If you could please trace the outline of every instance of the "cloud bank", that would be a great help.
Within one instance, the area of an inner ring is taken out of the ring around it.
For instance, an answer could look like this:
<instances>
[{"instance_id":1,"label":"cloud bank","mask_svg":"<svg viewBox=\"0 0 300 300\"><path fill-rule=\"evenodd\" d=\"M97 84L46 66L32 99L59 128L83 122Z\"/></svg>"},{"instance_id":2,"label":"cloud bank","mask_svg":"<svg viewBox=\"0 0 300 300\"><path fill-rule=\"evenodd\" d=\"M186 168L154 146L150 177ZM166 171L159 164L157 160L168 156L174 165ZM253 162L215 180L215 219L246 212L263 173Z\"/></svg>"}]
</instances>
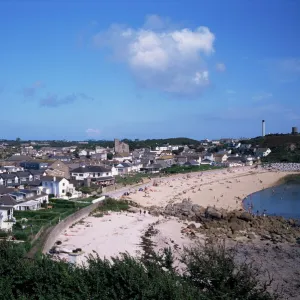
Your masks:
<instances>
[{"instance_id":1,"label":"cloud bank","mask_svg":"<svg viewBox=\"0 0 300 300\"><path fill-rule=\"evenodd\" d=\"M200 26L194 29L188 28L176 28L172 26L169 20L160 18L159 16L153 15L147 17L144 25L140 28L133 28L116 24L111 26L108 30L99 32L93 36L93 44L99 48L108 47L111 51L113 58L118 61L124 62L132 73L139 84L144 87L179 95L189 95L198 94L208 87L210 82L209 77L210 72L207 65L207 60L215 51L214 46L215 36L208 27ZM224 69L225 65L220 67Z\"/></svg>"},{"instance_id":2,"label":"cloud bank","mask_svg":"<svg viewBox=\"0 0 300 300\"><path fill-rule=\"evenodd\" d=\"M56 107L73 103L76 101L81 100L93 100L93 98L83 93L75 93L62 97L60 97L56 94L50 94L42 98L41 98L39 102L41 106L50 107Z\"/></svg>"}]
</instances>

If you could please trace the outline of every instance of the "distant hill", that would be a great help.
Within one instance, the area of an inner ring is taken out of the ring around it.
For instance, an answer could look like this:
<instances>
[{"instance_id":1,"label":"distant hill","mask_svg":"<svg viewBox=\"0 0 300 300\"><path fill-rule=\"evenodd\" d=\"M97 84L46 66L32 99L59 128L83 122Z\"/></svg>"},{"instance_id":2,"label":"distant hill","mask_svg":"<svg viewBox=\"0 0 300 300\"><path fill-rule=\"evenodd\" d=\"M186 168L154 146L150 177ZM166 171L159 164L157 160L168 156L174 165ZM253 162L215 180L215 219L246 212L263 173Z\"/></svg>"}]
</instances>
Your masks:
<instances>
[{"instance_id":1,"label":"distant hill","mask_svg":"<svg viewBox=\"0 0 300 300\"><path fill-rule=\"evenodd\" d=\"M264 137L257 137L249 140L241 141L244 143L249 143L253 146L257 146L263 148L270 148L272 152L266 157L261 160L267 162L300 162L300 135L282 134L274 135L267 135Z\"/></svg>"}]
</instances>

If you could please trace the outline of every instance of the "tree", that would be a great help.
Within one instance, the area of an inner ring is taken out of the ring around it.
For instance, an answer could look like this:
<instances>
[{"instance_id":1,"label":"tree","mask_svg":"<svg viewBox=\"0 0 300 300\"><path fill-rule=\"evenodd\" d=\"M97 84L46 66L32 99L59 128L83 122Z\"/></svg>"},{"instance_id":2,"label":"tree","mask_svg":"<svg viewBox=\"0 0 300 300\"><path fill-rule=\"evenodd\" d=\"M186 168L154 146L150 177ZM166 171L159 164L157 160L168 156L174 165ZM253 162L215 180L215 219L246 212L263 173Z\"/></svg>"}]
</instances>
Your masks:
<instances>
[{"instance_id":1,"label":"tree","mask_svg":"<svg viewBox=\"0 0 300 300\"><path fill-rule=\"evenodd\" d=\"M113 154L111 153L107 153L107 158L108 160L112 160L113 158Z\"/></svg>"}]
</instances>

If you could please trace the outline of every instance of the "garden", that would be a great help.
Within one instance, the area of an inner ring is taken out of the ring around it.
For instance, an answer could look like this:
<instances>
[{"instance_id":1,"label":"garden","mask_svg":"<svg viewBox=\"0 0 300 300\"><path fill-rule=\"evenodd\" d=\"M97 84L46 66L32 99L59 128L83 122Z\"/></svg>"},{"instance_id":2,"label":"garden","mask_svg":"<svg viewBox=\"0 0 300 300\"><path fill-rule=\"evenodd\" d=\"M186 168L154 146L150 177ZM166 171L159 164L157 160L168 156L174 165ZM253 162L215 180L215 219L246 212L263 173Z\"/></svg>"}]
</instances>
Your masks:
<instances>
[{"instance_id":1,"label":"garden","mask_svg":"<svg viewBox=\"0 0 300 300\"><path fill-rule=\"evenodd\" d=\"M14 211L14 216L17 220L16 224L14 224L12 233L15 240L31 241L34 236L42 229L56 224L61 220L65 218L80 209L89 205L89 203L79 203L67 200L57 199L51 199L47 207L43 209L35 211Z\"/></svg>"}]
</instances>

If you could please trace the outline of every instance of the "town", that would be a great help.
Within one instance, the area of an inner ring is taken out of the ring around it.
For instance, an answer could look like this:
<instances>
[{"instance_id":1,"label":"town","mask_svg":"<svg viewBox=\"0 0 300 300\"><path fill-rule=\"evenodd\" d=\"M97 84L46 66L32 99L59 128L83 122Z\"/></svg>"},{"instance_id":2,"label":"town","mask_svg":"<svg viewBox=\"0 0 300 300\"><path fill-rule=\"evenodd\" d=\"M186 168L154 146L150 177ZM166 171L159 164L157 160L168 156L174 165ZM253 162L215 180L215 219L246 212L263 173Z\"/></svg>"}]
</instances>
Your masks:
<instances>
[{"instance_id":1,"label":"town","mask_svg":"<svg viewBox=\"0 0 300 300\"><path fill-rule=\"evenodd\" d=\"M88 142L77 142L70 146L64 147L50 147L44 142L20 142L16 143L2 142L0 146L1 154L6 153L7 158L0 160L0 229L7 229L14 223L6 221L14 220L13 211L36 210L47 207L50 198L56 198L68 200L81 199L116 189L118 182L126 182L127 177L135 179L135 174L141 174L138 178L160 174L172 169L181 171L190 170L198 171L211 168L249 166L266 156L272 151L268 148L259 148L236 139L202 140L195 145L180 145L162 144L152 148L130 149L128 144L115 138L113 148L97 146L90 148Z\"/></svg>"}]
</instances>

